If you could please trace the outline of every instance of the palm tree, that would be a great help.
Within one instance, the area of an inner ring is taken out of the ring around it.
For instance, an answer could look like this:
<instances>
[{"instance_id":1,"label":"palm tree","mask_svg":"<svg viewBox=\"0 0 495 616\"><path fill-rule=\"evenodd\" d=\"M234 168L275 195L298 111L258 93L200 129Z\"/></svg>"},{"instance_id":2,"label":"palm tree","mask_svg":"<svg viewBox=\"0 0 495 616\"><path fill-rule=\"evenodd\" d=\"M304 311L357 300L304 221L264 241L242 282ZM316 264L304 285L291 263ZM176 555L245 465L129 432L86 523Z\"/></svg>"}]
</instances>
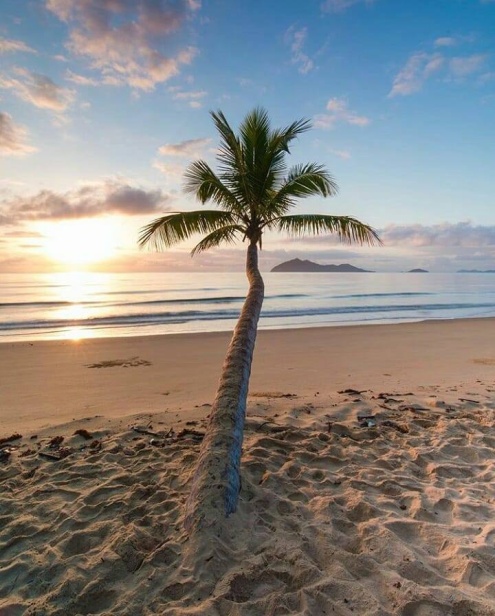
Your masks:
<instances>
[{"instance_id":1,"label":"palm tree","mask_svg":"<svg viewBox=\"0 0 495 616\"><path fill-rule=\"evenodd\" d=\"M210 113L221 138L218 154L219 172L215 173L204 160L192 162L185 174L185 191L194 194L201 203L215 202L220 209L168 213L142 228L139 240L141 246L149 244L158 249L165 248L199 233L206 234L192 251L193 255L224 243L230 244L240 239L247 242L246 272L249 283L249 290L226 356L217 392L186 507L185 527L189 530L221 524L224 518L236 510L240 488L240 464L248 387L258 323L264 296L264 283L258 267L258 248L262 248L262 236L265 231L283 231L293 235L335 233L344 241L373 244L380 241L375 231L369 226L347 216L313 215L288 215L298 199L314 195L333 196L338 190L333 179L323 166L314 163L300 164L287 170L286 159L292 141L310 128L309 120L299 120L282 129L271 129L267 111L257 107L246 115L236 135L221 111Z\"/></svg>"}]
</instances>

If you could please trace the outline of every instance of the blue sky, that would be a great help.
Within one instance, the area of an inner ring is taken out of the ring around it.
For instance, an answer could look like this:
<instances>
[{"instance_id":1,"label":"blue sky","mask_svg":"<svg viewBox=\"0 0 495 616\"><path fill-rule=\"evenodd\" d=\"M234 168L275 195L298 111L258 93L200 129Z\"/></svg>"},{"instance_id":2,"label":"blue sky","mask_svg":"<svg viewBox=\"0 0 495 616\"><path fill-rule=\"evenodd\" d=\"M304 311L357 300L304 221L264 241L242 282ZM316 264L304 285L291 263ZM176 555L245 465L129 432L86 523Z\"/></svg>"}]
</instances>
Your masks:
<instances>
[{"instance_id":1,"label":"blue sky","mask_svg":"<svg viewBox=\"0 0 495 616\"><path fill-rule=\"evenodd\" d=\"M437 0L430 2L387 0L254 1L202 0L2 0L0 11L0 271L50 271L77 267L104 270L235 270L243 268L243 249L227 248L190 260L186 244L161 255L139 251L135 242L141 226L163 212L199 207L181 192L181 176L189 161L201 157L214 164L217 140L208 111L222 109L233 126L255 105L266 107L275 125L285 125L297 118L310 118L315 126L294 146L290 162L315 161L326 165L341 187L337 198L302 200L298 211L354 215L378 229L384 241L384 248L345 247L326 237L293 240L275 236L266 239L261 261L263 269L296 255L323 262L345 262L386 272L422 266L433 271L495 268L494 178L495 144L495 2L487 0Z\"/></svg>"}]
</instances>

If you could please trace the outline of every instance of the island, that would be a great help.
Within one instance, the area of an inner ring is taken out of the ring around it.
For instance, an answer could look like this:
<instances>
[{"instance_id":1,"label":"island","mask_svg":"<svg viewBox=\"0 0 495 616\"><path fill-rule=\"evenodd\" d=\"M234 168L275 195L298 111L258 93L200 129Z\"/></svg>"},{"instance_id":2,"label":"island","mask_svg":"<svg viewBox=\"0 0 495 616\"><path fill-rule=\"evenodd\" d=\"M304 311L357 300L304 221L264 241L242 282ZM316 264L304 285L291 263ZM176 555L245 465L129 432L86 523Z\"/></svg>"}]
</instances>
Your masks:
<instances>
[{"instance_id":1,"label":"island","mask_svg":"<svg viewBox=\"0 0 495 616\"><path fill-rule=\"evenodd\" d=\"M419 268L415 268L410 270L406 273L429 273L428 270L423 269Z\"/></svg>"},{"instance_id":2,"label":"island","mask_svg":"<svg viewBox=\"0 0 495 616\"><path fill-rule=\"evenodd\" d=\"M366 270L347 264L334 265L332 264L324 265L313 262L309 260L303 260L296 258L282 263L272 268L270 272L331 272L362 273L369 273L371 270Z\"/></svg>"},{"instance_id":3,"label":"island","mask_svg":"<svg viewBox=\"0 0 495 616\"><path fill-rule=\"evenodd\" d=\"M485 270L469 269L471 270L463 269L462 269L457 272L458 273L480 273L484 274L495 273L495 270L493 269Z\"/></svg>"}]
</instances>

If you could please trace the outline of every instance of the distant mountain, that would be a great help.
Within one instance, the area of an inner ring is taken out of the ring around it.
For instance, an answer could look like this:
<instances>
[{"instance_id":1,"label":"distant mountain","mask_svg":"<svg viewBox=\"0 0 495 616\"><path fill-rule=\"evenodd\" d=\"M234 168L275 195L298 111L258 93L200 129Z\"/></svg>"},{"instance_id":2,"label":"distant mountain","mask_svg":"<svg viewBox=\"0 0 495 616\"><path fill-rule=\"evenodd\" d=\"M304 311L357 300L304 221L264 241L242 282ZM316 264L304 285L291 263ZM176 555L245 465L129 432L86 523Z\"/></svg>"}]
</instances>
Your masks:
<instances>
[{"instance_id":1,"label":"distant mountain","mask_svg":"<svg viewBox=\"0 0 495 616\"><path fill-rule=\"evenodd\" d=\"M428 270L423 269L419 268L415 268L415 269L410 270L406 273L429 273Z\"/></svg>"},{"instance_id":2,"label":"distant mountain","mask_svg":"<svg viewBox=\"0 0 495 616\"><path fill-rule=\"evenodd\" d=\"M302 260L297 258L292 260L284 262L272 268L271 272L369 272L369 270L360 269L349 264L331 265L333 264L323 265L307 260Z\"/></svg>"},{"instance_id":3,"label":"distant mountain","mask_svg":"<svg viewBox=\"0 0 495 616\"><path fill-rule=\"evenodd\" d=\"M492 269L488 270L478 270L474 269L472 270L458 270L457 274L458 273L495 273L495 270Z\"/></svg>"}]
</instances>

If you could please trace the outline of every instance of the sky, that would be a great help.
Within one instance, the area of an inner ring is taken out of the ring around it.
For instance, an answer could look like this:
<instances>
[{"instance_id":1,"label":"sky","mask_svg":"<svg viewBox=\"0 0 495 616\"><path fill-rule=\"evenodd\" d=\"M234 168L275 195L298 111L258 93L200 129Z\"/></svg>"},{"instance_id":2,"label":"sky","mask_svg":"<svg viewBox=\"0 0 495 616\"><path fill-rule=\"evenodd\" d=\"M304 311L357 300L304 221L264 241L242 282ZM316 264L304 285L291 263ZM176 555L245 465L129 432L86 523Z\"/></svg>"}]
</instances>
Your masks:
<instances>
[{"instance_id":1,"label":"sky","mask_svg":"<svg viewBox=\"0 0 495 616\"><path fill-rule=\"evenodd\" d=\"M266 108L275 128L303 117L314 124L292 147L289 163L317 162L325 165L339 184L338 196L328 199L303 199L293 213L352 215L377 229L384 243L381 247L346 246L330 236L295 239L273 234L265 238L260 264L264 271L289 258L307 258L322 263L347 263L378 271L401 271L418 267L443 273L463 269L495 269L495 0L172 0L0 0L0 272L47 272L80 269L99 271L235 271L243 269L245 246L220 248L193 258L188 254L195 241L158 253L138 249L139 228L165 212L203 208L182 190L182 175L190 162L201 157L215 167L217 138L209 111L222 110L234 128L256 105Z\"/></svg>"}]
</instances>

